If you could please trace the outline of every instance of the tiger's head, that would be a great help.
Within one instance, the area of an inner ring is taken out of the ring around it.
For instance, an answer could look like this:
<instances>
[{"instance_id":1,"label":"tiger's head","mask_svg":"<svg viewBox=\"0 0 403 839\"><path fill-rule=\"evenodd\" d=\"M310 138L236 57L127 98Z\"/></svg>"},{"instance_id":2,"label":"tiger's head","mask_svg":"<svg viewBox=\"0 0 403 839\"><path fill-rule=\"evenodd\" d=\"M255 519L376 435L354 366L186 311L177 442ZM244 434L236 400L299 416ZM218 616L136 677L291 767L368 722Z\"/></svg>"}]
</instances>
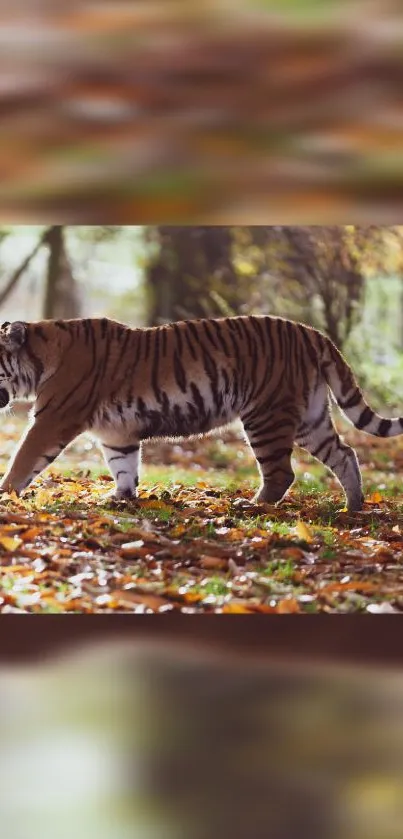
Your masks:
<instances>
[{"instance_id":1,"label":"tiger's head","mask_svg":"<svg viewBox=\"0 0 403 839\"><path fill-rule=\"evenodd\" d=\"M27 323L17 321L12 323L8 322L3 323L0 328L0 410L5 408L13 398L28 398L32 389L32 377L28 360L25 356L24 349L27 339Z\"/></svg>"}]
</instances>

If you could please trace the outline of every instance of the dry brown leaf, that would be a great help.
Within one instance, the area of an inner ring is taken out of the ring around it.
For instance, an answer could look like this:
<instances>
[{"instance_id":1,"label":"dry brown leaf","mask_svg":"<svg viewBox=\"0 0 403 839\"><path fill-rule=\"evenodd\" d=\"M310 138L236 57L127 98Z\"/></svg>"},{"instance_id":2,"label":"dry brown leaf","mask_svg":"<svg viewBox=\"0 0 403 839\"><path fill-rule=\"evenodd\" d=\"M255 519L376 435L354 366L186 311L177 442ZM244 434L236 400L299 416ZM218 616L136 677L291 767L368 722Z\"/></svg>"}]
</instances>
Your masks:
<instances>
[{"instance_id":1,"label":"dry brown leaf","mask_svg":"<svg viewBox=\"0 0 403 839\"><path fill-rule=\"evenodd\" d=\"M206 555L201 555L199 563L203 569L212 569L225 570L228 566L228 561L219 557Z\"/></svg>"},{"instance_id":2,"label":"dry brown leaf","mask_svg":"<svg viewBox=\"0 0 403 839\"><path fill-rule=\"evenodd\" d=\"M144 546L144 543L142 539L131 542L127 542L121 545L119 549L120 555L127 559L130 558L139 558L144 557L150 554L150 549Z\"/></svg>"},{"instance_id":3,"label":"dry brown leaf","mask_svg":"<svg viewBox=\"0 0 403 839\"><path fill-rule=\"evenodd\" d=\"M395 556L393 552L387 548L381 547L372 555L372 559L378 562L390 562L394 560Z\"/></svg>"},{"instance_id":4,"label":"dry brown leaf","mask_svg":"<svg viewBox=\"0 0 403 839\"><path fill-rule=\"evenodd\" d=\"M35 550L30 548L26 548L24 543L23 549L22 547L21 554L26 558L35 560L39 558L42 558L43 554L43 552L38 550Z\"/></svg>"},{"instance_id":5,"label":"dry brown leaf","mask_svg":"<svg viewBox=\"0 0 403 839\"><path fill-rule=\"evenodd\" d=\"M133 591L115 590L110 593L112 603L114 600L118 605L132 607L136 605L143 605L156 613L162 609L166 610L173 607L168 600L157 595L147 594L141 594Z\"/></svg>"},{"instance_id":6,"label":"dry brown leaf","mask_svg":"<svg viewBox=\"0 0 403 839\"><path fill-rule=\"evenodd\" d=\"M333 582L326 585L320 590L320 594L327 594L333 592L340 592L352 590L354 591L371 592L377 591L378 587L376 584L368 581L350 581L345 583L339 582Z\"/></svg>"}]
</instances>

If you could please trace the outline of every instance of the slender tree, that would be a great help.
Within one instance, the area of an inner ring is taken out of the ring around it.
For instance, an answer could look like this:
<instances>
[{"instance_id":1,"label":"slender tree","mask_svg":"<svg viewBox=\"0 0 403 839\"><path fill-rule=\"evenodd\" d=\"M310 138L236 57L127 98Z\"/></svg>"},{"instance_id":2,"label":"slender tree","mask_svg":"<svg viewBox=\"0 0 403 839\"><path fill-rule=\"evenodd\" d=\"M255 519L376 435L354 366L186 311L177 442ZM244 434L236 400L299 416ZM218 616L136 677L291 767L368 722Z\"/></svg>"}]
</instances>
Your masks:
<instances>
[{"instance_id":1,"label":"slender tree","mask_svg":"<svg viewBox=\"0 0 403 839\"><path fill-rule=\"evenodd\" d=\"M45 319L56 318L72 318L80 316L81 310L81 302L78 287L73 275L66 249L64 234L64 227L57 225L49 228L47 232L47 242L49 249L49 253L44 302L43 314Z\"/></svg>"}]
</instances>

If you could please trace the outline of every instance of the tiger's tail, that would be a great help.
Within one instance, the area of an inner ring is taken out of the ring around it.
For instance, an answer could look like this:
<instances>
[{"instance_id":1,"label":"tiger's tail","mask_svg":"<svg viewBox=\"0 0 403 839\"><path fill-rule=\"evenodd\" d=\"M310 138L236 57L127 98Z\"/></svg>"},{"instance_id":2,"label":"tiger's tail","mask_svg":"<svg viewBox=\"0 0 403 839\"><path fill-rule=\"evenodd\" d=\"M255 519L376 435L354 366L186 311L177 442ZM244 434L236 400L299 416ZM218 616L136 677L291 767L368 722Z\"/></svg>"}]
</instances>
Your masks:
<instances>
[{"instance_id":1,"label":"tiger's tail","mask_svg":"<svg viewBox=\"0 0 403 839\"><path fill-rule=\"evenodd\" d=\"M323 340L321 368L324 378L333 394L339 407L356 428L374 436L383 437L393 437L403 434L403 417L391 419L383 417L372 410L367 403L351 369L342 355L330 339L323 336Z\"/></svg>"}]
</instances>

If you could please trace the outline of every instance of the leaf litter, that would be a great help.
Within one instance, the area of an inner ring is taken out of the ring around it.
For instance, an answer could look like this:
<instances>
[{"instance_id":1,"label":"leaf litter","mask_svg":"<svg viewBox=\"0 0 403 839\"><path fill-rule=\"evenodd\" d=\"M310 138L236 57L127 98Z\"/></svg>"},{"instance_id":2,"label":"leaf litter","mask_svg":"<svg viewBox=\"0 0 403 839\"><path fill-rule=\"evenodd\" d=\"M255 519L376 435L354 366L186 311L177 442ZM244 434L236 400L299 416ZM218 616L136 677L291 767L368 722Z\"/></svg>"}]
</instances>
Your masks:
<instances>
[{"instance_id":1,"label":"leaf litter","mask_svg":"<svg viewBox=\"0 0 403 839\"><path fill-rule=\"evenodd\" d=\"M403 489L398 473L403 451L403 440L372 441L353 431L346 436L358 450L366 491L364 510L351 516L343 507L344 501L336 481L302 451L295 462L298 481L281 505L261 505L252 501L257 481L253 458L237 432L229 429L224 439L209 438L172 445L154 443L146 447L144 472L137 502L114 502L111 498L112 483L95 448L92 452L85 438L80 438L60 461L43 475L21 499L14 494L0 498L0 612L161 613L170 612L240 614L285 614L366 612L376 614L403 612ZM9 418L5 438L14 445L22 424ZM3 452L4 468L8 457L7 445ZM67 465L72 474L62 473Z\"/></svg>"}]
</instances>

